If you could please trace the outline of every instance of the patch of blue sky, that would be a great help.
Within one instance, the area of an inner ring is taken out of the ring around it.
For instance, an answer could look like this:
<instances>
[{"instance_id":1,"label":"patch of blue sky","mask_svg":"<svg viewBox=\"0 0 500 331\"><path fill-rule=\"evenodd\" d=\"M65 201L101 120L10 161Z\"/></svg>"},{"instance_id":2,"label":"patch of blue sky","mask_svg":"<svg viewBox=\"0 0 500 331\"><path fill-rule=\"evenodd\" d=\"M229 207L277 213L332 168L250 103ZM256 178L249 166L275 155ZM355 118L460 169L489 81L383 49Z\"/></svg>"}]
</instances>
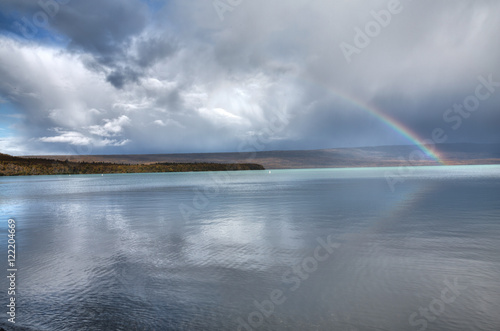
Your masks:
<instances>
[{"instance_id":1,"label":"patch of blue sky","mask_svg":"<svg viewBox=\"0 0 500 331\"><path fill-rule=\"evenodd\" d=\"M15 11L5 12L0 10L0 35L6 36L9 38L21 41L31 41L40 44L44 44L54 46L64 46L69 42L68 38L58 33L50 27L50 22L45 26L36 23L32 15Z\"/></svg>"},{"instance_id":2,"label":"patch of blue sky","mask_svg":"<svg viewBox=\"0 0 500 331\"><path fill-rule=\"evenodd\" d=\"M0 94L0 137L12 137L15 133L12 126L21 121L24 115L17 111L14 105L6 100Z\"/></svg>"}]
</instances>

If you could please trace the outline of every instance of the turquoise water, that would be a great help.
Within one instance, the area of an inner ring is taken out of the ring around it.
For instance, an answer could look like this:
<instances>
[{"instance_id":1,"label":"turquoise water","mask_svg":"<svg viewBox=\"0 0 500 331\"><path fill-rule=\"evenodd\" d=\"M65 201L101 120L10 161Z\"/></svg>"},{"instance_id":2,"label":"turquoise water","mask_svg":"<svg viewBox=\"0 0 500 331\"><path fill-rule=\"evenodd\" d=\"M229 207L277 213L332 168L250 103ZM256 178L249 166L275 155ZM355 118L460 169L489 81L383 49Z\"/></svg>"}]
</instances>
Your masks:
<instances>
[{"instance_id":1,"label":"turquoise water","mask_svg":"<svg viewBox=\"0 0 500 331\"><path fill-rule=\"evenodd\" d=\"M500 330L500 166L456 166L452 167L420 167L411 170L391 168L278 170L237 172L14 177L0 177L1 248L7 262L7 220L11 217L16 220L17 303L16 328L33 330ZM7 305L7 282L4 278L0 300ZM401 174L392 190L386 177ZM5 312L0 325L10 327Z\"/></svg>"}]
</instances>

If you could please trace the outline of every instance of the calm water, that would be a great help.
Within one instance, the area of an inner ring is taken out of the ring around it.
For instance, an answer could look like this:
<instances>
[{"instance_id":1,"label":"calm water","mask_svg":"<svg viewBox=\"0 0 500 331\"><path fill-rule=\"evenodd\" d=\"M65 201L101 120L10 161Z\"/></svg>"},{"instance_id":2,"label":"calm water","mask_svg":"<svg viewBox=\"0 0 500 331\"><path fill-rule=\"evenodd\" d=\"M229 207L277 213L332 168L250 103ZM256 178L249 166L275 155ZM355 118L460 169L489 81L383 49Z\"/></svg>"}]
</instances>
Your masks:
<instances>
[{"instance_id":1,"label":"calm water","mask_svg":"<svg viewBox=\"0 0 500 331\"><path fill-rule=\"evenodd\" d=\"M7 261L7 218L14 217L17 223L17 328L33 330L403 330L500 330L500 166L467 166L463 167L422 167L407 175L391 191L385 177L389 168L365 169L277 170L224 173L194 173L18 177L0 178L1 256ZM0 298L3 308L7 303L7 282L3 276ZM0 325L8 326L5 311Z\"/></svg>"}]
</instances>

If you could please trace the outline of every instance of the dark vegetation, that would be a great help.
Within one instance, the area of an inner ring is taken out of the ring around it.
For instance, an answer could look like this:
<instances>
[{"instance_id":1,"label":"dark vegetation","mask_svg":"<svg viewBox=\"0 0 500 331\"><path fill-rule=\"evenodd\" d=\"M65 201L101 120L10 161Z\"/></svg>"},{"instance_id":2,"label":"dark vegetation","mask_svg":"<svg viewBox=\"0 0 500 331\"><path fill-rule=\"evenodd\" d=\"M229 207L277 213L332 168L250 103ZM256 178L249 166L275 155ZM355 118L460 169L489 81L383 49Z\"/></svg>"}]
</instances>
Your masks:
<instances>
[{"instance_id":1,"label":"dark vegetation","mask_svg":"<svg viewBox=\"0 0 500 331\"><path fill-rule=\"evenodd\" d=\"M88 174L132 173L180 172L207 171L256 170L265 170L262 165L250 163L232 163L228 164L207 162L197 163L161 163L139 164L122 164L103 162L75 162L34 158L24 158L16 157L0 153L0 176L40 175Z\"/></svg>"}]
</instances>

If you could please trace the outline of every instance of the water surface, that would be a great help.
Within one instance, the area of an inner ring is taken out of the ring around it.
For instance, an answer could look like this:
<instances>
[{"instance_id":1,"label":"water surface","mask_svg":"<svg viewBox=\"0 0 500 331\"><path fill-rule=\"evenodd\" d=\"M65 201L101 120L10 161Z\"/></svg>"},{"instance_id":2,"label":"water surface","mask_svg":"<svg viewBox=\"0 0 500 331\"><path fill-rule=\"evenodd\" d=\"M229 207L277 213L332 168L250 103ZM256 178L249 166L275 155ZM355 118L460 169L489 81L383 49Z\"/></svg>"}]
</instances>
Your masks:
<instances>
[{"instance_id":1,"label":"water surface","mask_svg":"<svg viewBox=\"0 0 500 331\"><path fill-rule=\"evenodd\" d=\"M392 192L386 180L387 173L397 173L397 168L331 169L254 171L223 173L183 173L16 177L0 178L1 237L7 238L7 220L10 216L17 221L17 326L35 330L435 330L500 330L500 166L456 166L452 167L421 167L404 176ZM7 260L7 239L0 244ZM1 290L0 301L7 303L7 292ZM5 315L0 324L7 325Z\"/></svg>"}]
</instances>

